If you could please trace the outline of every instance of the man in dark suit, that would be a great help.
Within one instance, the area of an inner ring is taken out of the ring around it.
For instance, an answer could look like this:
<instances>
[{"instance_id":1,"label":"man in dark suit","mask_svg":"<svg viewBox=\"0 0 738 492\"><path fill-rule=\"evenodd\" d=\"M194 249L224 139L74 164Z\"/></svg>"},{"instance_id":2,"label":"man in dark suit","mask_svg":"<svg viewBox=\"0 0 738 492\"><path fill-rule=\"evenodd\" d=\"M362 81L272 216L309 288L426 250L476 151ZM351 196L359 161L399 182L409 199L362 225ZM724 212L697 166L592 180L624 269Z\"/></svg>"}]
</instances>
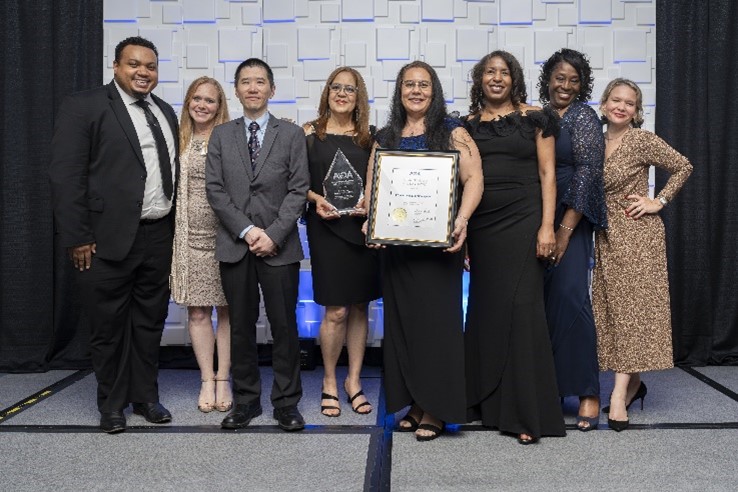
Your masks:
<instances>
[{"instance_id":1,"label":"man in dark suit","mask_svg":"<svg viewBox=\"0 0 738 492\"><path fill-rule=\"evenodd\" d=\"M91 330L91 358L98 384L97 398L101 430L110 433L122 432L127 427L123 410L132 402L134 411L153 423L170 422L171 414L160 404L157 383L159 346L168 308L169 292L168 281L172 257L174 184L178 165L178 127L175 113L169 105L151 93L158 83L158 52L151 42L138 36L120 41L115 50L114 80L107 85L68 96L61 105L55 124L50 172L56 229L61 246L67 248L75 269L83 307L88 314Z\"/></svg>"},{"instance_id":2,"label":"man in dark suit","mask_svg":"<svg viewBox=\"0 0 738 492\"><path fill-rule=\"evenodd\" d=\"M241 63L235 72L235 93L243 107L244 117L216 127L210 136L206 168L206 188L209 201L220 221L216 242L215 256L219 260L223 288L230 308L232 369L235 406L220 426L227 429L243 428L263 412L260 403L261 388L255 328L259 313L260 286L273 338L273 362L274 380L271 395L275 418L282 429L290 431L304 429L304 421L297 408L302 392L300 374L298 332L295 313L298 289L299 262L303 257L296 222L304 207L309 183L305 137L300 127L275 117L268 112L268 102L275 90L272 70L264 61L252 58Z\"/></svg>"}]
</instances>

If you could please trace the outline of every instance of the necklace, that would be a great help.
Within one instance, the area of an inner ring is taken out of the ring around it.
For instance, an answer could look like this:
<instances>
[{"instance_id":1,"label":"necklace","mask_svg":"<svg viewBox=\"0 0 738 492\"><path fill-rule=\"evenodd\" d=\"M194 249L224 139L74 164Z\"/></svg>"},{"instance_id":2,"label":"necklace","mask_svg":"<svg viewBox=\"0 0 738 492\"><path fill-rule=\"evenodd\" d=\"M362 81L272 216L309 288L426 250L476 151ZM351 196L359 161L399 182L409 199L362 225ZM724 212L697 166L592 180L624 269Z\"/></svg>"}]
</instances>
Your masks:
<instances>
[{"instance_id":1,"label":"necklace","mask_svg":"<svg viewBox=\"0 0 738 492\"><path fill-rule=\"evenodd\" d=\"M605 136L604 137L606 141L614 141L612 142L619 140L624 136L627 131L626 129L625 131L621 132L618 136L614 137L611 137L608 132L605 132Z\"/></svg>"}]
</instances>

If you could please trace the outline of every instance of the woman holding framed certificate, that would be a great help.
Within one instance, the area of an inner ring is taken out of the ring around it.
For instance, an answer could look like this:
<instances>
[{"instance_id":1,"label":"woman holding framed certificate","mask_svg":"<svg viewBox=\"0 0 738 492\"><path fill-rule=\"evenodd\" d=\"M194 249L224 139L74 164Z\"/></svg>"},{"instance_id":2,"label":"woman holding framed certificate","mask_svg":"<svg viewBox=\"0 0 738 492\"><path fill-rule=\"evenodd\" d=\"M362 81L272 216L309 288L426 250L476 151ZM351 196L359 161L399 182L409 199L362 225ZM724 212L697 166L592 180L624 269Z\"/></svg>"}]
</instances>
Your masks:
<instances>
[{"instance_id":1,"label":"woman holding framed certificate","mask_svg":"<svg viewBox=\"0 0 738 492\"><path fill-rule=\"evenodd\" d=\"M517 436L519 444L532 444L544 435L563 436L565 432L543 302L543 280L545 265L555 248L554 219L556 192L554 137L558 132L557 116L551 111L528 106L525 82L519 62L508 52L495 51L481 59L472 69L471 105L466 127L480 150L484 175L484 193L480 204L469 222L470 287L465 336L467 377L467 395L471 420L481 419L483 424Z\"/></svg>"},{"instance_id":2,"label":"woman holding framed certificate","mask_svg":"<svg viewBox=\"0 0 738 492\"><path fill-rule=\"evenodd\" d=\"M462 312L462 247L465 240L468 220L479 202L482 190L481 164L476 146L460 122L447 116L441 83L434 69L424 62L417 61L405 65L398 74L388 122L378 133L367 177L366 197L376 200L373 178L377 164L373 156L379 148L412 150L404 166L415 175L403 181L415 185L420 180L429 179L427 168L413 160L414 156L422 158L423 151L458 151L458 176L462 189L456 215L452 222L452 246L445 248L389 244L381 250L381 271L385 322L384 345L385 383L387 411L395 413L407 406L412 407L400 421L398 431L414 432L418 441L431 441L444 432L445 422L466 422ZM412 219L410 211L398 206L384 220L404 221Z\"/></svg>"}]
</instances>

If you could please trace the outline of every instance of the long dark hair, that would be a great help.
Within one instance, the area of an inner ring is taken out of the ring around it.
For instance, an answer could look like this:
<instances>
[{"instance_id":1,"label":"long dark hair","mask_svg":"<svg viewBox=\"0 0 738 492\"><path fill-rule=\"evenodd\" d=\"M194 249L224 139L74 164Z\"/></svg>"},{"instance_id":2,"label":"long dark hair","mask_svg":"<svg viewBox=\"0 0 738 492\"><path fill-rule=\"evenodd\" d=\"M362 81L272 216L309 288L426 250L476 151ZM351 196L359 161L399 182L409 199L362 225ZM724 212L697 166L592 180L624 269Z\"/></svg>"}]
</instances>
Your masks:
<instances>
[{"instance_id":1,"label":"long dark hair","mask_svg":"<svg viewBox=\"0 0 738 492\"><path fill-rule=\"evenodd\" d=\"M566 48L563 48L556 52L542 65L538 83L539 91L539 100L544 104L549 101L549 87L550 79L554 69L562 62L570 64L576 71L579 77L580 83L580 90L577 96L577 100L586 103L589 101L593 89L594 81L588 59L584 54L578 51Z\"/></svg>"},{"instance_id":2,"label":"long dark hair","mask_svg":"<svg viewBox=\"0 0 738 492\"><path fill-rule=\"evenodd\" d=\"M434 69L426 63L421 61L414 61L403 66L397 75L390 113L387 123L378 133L378 142L385 148L397 148L400 143L401 135L407 119L407 114L402 102L402 83L406 72L413 68L422 68L430 75L432 86L432 93L430 105L424 117L426 143L429 150L439 150L446 151L451 149L450 139L451 129L443 122L447 116L446 105L440 80Z\"/></svg>"},{"instance_id":3,"label":"long dark hair","mask_svg":"<svg viewBox=\"0 0 738 492\"><path fill-rule=\"evenodd\" d=\"M493 58L498 57L502 59L508 67L512 81L512 88L510 96L513 104L516 109L527 100L527 92L522 67L516 58L511 54L502 50L496 50L483 57L473 68L471 72L472 84L470 95L471 102L469 107L470 115L478 114L484 107L484 95L482 87L482 78L488 62Z\"/></svg>"}]
</instances>

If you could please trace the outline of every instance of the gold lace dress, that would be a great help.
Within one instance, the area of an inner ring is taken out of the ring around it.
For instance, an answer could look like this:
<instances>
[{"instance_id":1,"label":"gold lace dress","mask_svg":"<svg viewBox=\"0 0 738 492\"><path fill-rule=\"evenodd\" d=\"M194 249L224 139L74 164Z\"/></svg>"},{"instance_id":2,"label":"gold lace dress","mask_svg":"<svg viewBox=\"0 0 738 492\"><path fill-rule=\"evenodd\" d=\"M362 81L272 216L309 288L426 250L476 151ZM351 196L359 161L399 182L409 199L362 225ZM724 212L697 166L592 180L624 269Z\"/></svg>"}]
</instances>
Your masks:
<instances>
[{"instance_id":1,"label":"gold lace dress","mask_svg":"<svg viewBox=\"0 0 738 492\"><path fill-rule=\"evenodd\" d=\"M193 139L181 157L180 161L181 167L178 186L171 285L173 299L179 304L190 306L222 306L227 304L222 288L218 261L214 258L215 238L218 225L218 220L211 208L206 197L205 178L206 142Z\"/></svg>"},{"instance_id":2,"label":"gold lace dress","mask_svg":"<svg viewBox=\"0 0 738 492\"><path fill-rule=\"evenodd\" d=\"M693 170L688 160L651 132L639 129L630 129L623 137L621 144L606 160L604 166L604 180L609 229L596 231L595 246L596 265L593 274L593 308L598 341L599 369L627 373L673 368L673 357L664 225L658 214L647 214L637 220L629 218L623 210L632 202L624 197L633 194L648 196L648 178L650 164L672 173L667 183L657 195L671 202Z\"/></svg>"}]
</instances>

